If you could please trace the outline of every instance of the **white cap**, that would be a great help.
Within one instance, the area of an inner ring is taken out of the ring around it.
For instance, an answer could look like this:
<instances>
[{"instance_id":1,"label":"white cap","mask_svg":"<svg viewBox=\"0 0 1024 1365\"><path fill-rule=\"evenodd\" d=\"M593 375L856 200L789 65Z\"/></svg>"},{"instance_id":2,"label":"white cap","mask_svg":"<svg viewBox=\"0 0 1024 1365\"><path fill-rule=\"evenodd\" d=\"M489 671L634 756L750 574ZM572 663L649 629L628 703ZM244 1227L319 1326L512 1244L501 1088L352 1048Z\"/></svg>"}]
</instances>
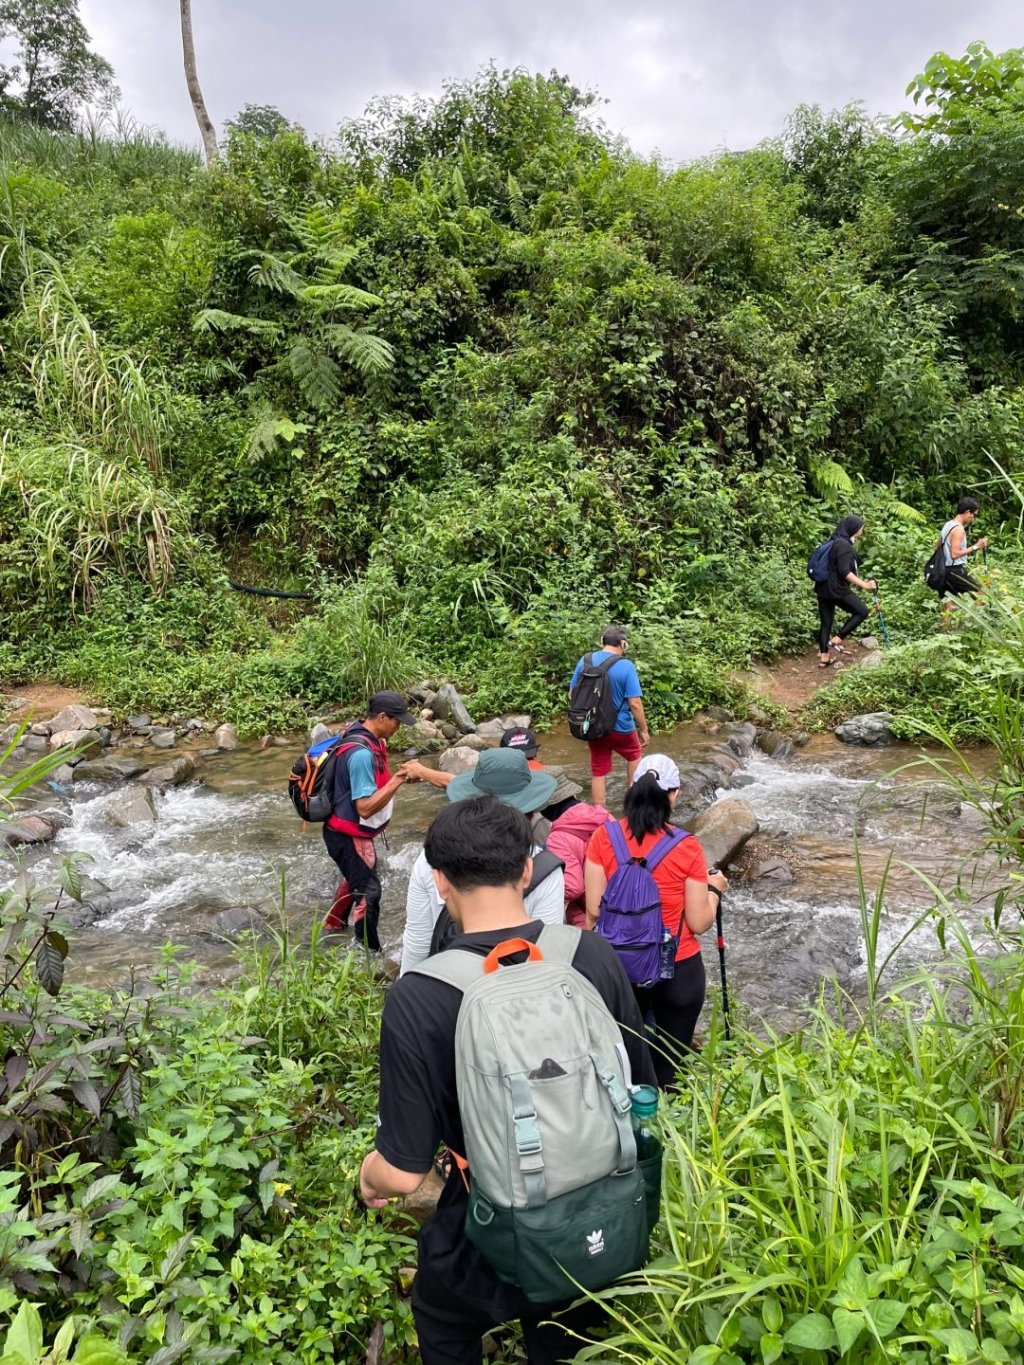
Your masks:
<instances>
[{"instance_id":1,"label":"white cap","mask_svg":"<svg viewBox=\"0 0 1024 1365\"><path fill-rule=\"evenodd\" d=\"M643 757L638 764L634 776L634 781L638 780L647 773L653 773L659 786L665 792L678 789L680 785L680 776L678 767L672 759L662 754L651 754Z\"/></svg>"}]
</instances>

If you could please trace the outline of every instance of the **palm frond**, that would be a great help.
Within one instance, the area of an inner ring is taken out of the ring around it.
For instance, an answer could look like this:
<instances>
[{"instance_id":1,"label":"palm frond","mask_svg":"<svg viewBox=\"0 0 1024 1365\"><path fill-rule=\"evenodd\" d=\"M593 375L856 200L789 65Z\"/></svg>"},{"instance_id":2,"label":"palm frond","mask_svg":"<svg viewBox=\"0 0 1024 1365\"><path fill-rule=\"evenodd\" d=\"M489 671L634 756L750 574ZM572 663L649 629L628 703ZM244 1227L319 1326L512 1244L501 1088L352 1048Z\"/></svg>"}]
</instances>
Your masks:
<instances>
[{"instance_id":1,"label":"palm frond","mask_svg":"<svg viewBox=\"0 0 1024 1365\"><path fill-rule=\"evenodd\" d=\"M379 305L382 301L379 296L354 286L339 283L306 285L301 291L301 297L308 302L331 308L362 310Z\"/></svg>"}]
</instances>

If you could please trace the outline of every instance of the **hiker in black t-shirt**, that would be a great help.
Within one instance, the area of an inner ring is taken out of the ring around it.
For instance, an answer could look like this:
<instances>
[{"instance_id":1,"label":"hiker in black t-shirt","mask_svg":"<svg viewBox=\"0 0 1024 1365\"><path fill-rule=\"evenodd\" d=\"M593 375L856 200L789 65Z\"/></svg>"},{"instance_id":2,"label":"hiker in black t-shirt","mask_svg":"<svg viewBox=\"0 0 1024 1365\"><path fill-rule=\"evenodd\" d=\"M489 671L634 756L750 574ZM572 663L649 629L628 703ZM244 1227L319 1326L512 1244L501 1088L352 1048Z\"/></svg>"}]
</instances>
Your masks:
<instances>
[{"instance_id":1,"label":"hiker in black t-shirt","mask_svg":"<svg viewBox=\"0 0 1024 1365\"><path fill-rule=\"evenodd\" d=\"M432 1169L439 1149L465 1152L456 1085L455 1029L462 998L459 990L437 979L412 973L399 979L388 993L381 1024L379 1124L374 1148L361 1164L361 1195L371 1208L416 1190ZM580 1345L567 1331L589 1331L601 1322L601 1312L589 1303L567 1310L528 1304L519 1288L502 1281L464 1234L467 1194L458 1174L446 1182L437 1209L422 1228L412 1301L423 1365L477 1365L482 1359L482 1336L498 1324L520 1318L530 1365L549 1365L573 1358ZM439 893L463 932L451 946L485 956L497 945L512 937L535 943L544 927L524 911L523 890L530 879L532 836L525 816L490 796L460 801L439 813L426 835L425 850ZM615 950L595 934L582 933L572 966L594 985L620 1025L635 1084L655 1084L654 1071L633 993ZM561 1326L549 1321L557 1309Z\"/></svg>"},{"instance_id":2,"label":"hiker in black t-shirt","mask_svg":"<svg viewBox=\"0 0 1024 1365\"><path fill-rule=\"evenodd\" d=\"M829 570L827 582L815 582L820 622L818 641L820 669L828 668L834 663L829 650L841 655L848 653L842 642L862 625L869 615L869 608L852 590L852 585L871 592L877 587L875 580L864 580L857 575L858 561L855 543L864 531L864 518L852 515L844 518L834 532L828 564ZM848 612L848 618L836 633L832 633L837 606Z\"/></svg>"}]
</instances>

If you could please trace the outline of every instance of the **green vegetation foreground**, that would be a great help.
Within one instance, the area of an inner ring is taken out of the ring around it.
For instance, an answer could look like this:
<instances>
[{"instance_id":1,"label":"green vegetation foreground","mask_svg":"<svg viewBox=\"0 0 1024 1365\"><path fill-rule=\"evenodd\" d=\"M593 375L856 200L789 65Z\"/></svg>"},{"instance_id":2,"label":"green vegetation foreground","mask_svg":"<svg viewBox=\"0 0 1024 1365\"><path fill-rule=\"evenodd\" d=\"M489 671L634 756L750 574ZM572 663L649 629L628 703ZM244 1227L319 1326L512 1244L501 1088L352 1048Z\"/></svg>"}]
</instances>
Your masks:
<instances>
[{"instance_id":1,"label":"green vegetation foreground","mask_svg":"<svg viewBox=\"0 0 1024 1365\"><path fill-rule=\"evenodd\" d=\"M937 617L919 570L949 505L980 486L989 532L1006 515L1009 489L988 486L998 466L1013 472L1022 440L1019 167L1024 127L1023 58L974 46L961 60L935 57L915 84L920 112L894 123L800 108L777 141L674 169L636 157L595 120L595 100L562 78L490 71L431 102L381 101L325 144L278 119L236 119L217 167L145 136L74 136L11 122L0 128L0 423L7 432L0 458L0 674L84 683L119 711L198 709L234 719L252 733L301 723L309 713L433 671L473 691L481 715L510 707L549 715L578 656L608 619L629 622L655 726L735 691L725 666L812 644L815 612L803 562L850 503L868 520L864 565L879 582L894 641L929 639ZM228 577L244 585L314 594L311 602L251 598L228 589ZM929 688L901 686L892 690L911 713L928 714Z\"/></svg>"}]
</instances>

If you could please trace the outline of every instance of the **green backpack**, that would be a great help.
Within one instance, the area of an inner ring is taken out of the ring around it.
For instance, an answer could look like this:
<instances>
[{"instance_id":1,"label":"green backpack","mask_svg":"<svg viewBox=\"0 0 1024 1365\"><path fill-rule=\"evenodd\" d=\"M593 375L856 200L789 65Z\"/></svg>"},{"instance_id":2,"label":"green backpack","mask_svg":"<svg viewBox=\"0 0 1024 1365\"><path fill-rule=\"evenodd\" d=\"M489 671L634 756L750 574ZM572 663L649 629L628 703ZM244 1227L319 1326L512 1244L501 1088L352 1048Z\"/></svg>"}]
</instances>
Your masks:
<instances>
[{"instance_id":1,"label":"green backpack","mask_svg":"<svg viewBox=\"0 0 1024 1365\"><path fill-rule=\"evenodd\" d=\"M515 936L497 946L486 958L458 948L444 951L419 964L414 971L451 984L463 993L455 1039L457 1089L470 1181L465 1233L503 1280L519 1286L531 1303L552 1304L603 1287L646 1264L650 1232L659 1217L661 1157L638 1164L631 1120L629 1064L620 1029L596 988L572 966L581 931L567 925L545 925L535 945ZM502 966L501 958L526 951L526 962Z\"/></svg>"}]
</instances>

